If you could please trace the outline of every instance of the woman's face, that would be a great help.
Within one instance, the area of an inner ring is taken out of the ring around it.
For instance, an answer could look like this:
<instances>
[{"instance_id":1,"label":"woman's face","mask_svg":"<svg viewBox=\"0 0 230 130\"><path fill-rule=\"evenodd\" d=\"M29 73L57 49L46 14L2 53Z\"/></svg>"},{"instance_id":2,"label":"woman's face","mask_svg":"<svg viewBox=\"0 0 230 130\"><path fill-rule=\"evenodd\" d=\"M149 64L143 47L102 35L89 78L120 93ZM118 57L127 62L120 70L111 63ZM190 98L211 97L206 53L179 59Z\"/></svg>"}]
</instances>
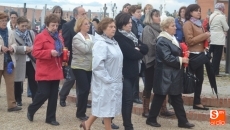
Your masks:
<instances>
[{"instance_id":1,"label":"woman's face","mask_svg":"<svg viewBox=\"0 0 230 130\"><path fill-rule=\"evenodd\" d=\"M90 27L89 21L85 19L83 23L82 22L81 31L82 31L86 33L89 31Z\"/></svg>"},{"instance_id":2,"label":"woman's face","mask_svg":"<svg viewBox=\"0 0 230 130\"><path fill-rule=\"evenodd\" d=\"M11 14L10 19L12 23L16 23L17 21L17 17L18 19L17 15L13 14Z\"/></svg>"},{"instance_id":3,"label":"woman's face","mask_svg":"<svg viewBox=\"0 0 230 130\"><path fill-rule=\"evenodd\" d=\"M171 22L173 23L170 23L168 28L167 28L164 30L170 34L170 35L174 35L176 32L176 27L175 22Z\"/></svg>"},{"instance_id":4,"label":"woman's face","mask_svg":"<svg viewBox=\"0 0 230 130\"><path fill-rule=\"evenodd\" d=\"M17 24L17 28L22 32L25 32L27 30L28 24L27 22L22 22L24 23Z\"/></svg>"},{"instance_id":5,"label":"woman's face","mask_svg":"<svg viewBox=\"0 0 230 130\"><path fill-rule=\"evenodd\" d=\"M147 7L145 10L145 14L149 13L152 9L151 7Z\"/></svg>"},{"instance_id":6,"label":"woman's face","mask_svg":"<svg viewBox=\"0 0 230 130\"><path fill-rule=\"evenodd\" d=\"M57 31L59 24L60 23L54 23L53 22L49 23L49 25L47 27L48 30L53 33Z\"/></svg>"},{"instance_id":7,"label":"woman's face","mask_svg":"<svg viewBox=\"0 0 230 130\"><path fill-rule=\"evenodd\" d=\"M5 29L7 26L7 21L8 23L7 18L2 18L4 19L0 19L0 27L1 29Z\"/></svg>"},{"instance_id":8,"label":"woman's face","mask_svg":"<svg viewBox=\"0 0 230 130\"><path fill-rule=\"evenodd\" d=\"M137 9L134 14L133 12L132 15L133 16L137 19L140 19L141 17L141 9Z\"/></svg>"},{"instance_id":9,"label":"woman's face","mask_svg":"<svg viewBox=\"0 0 230 130\"><path fill-rule=\"evenodd\" d=\"M132 21L130 17L128 24L127 25L123 25L122 30L127 31L125 32L130 32L132 28Z\"/></svg>"},{"instance_id":10,"label":"woman's face","mask_svg":"<svg viewBox=\"0 0 230 130\"><path fill-rule=\"evenodd\" d=\"M185 9L181 9L180 16L181 18L185 18Z\"/></svg>"},{"instance_id":11,"label":"woman's face","mask_svg":"<svg viewBox=\"0 0 230 130\"><path fill-rule=\"evenodd\" d=\"M104 30L103 31L104 34L110 38L112 38L115 34L116 30L116 26L114 22L113 22L109 24L108 24L107 28Z\"/></svg>"},{"instance_id":12,"label":"woman's face","mask_svg":"<svg viewBox=\"0 0 230 130\"><path fill-rule=\"evenodd\" d=\"M128 13L128 11L130 7L131 6L126 6L123 10L124 13Z\"/></svg>"},{"instance_id":13,"label":"woman's face","mask_svg":"<svg viewBox=\"0 0 230 130\"><path fill-rule=\"evenodd\" d=\"M155 12L154 13L152 17L153 22L159 24L160 24L161 20L160 15Z\"/></svg>"},{"instance_id":14,"label":"woman's face","mask_svg":"<svg viewBox=\"0 0 230 130\"><path fill-rule=\"evenodd\" d=\"M60 19L61 17L61 10L60 9L57 9L52 13L56 14Z\"/></svg>"},{"instance_id":15,"label":"woman's face","mask_svg":"<svg viewBox=\"0 0 230 130\"><path fill-rule=\"evenodd\" d=\"M190 12L191 16L197 19L200 19L201 17L201 9L199 9L196 11Z\"/></svg>"}]
</instances>

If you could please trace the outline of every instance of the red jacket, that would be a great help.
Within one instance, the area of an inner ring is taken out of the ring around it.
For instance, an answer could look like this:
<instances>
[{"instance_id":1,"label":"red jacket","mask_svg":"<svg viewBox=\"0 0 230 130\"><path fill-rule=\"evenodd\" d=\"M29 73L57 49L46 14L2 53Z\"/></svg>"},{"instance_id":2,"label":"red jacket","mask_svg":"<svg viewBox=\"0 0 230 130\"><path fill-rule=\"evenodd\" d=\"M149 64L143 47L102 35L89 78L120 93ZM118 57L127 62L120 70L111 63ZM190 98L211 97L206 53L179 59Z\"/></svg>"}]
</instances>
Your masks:
<instances>
[{"instance_id":1,"label":"red jacket","mask_svg":"<svg viewBox=\"0 0 230 130\"><path fill-rule=\"evenodd\" d=\"M37 81L41 81L45 80L46 81L55 80L59 80L63 79L62 61L62 57L55 57L51 56L51 50L53 50L55 49L55 45L54 40L50 35L46 29L44 29L41 33L36 36L33 49L33 55L36 59L36 65L35 80Z\"/></svg>"}]
</instances>

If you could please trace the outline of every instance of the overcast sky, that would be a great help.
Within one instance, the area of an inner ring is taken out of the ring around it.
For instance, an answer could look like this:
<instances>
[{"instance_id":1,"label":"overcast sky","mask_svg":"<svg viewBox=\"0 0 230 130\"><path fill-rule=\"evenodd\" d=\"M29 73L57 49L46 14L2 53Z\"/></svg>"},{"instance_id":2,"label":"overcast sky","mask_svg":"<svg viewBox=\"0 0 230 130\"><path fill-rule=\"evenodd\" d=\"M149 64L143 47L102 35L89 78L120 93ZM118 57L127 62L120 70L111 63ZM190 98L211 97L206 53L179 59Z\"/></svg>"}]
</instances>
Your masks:
<instances>
[{"instance_id":1,"label":"overcast sky","mask_svg":"<svg viewBox=\"0 0 230 130\"><path fill-rule=\"evenodd\" d=\"M160 6L163 2L163 0L119 0L114 0L109 2L108 1L110 0L84 0L84 2L81 1L83 0L0 0L0 5L4 5L18 7L23 7L23 3L27 3L27 7L34 8L36 7L41 9L46 3L47 5L47 6L50 10L54 5L58 5L60 6L65 10L73 10L73 8L81 5L87 10L91 9L91 11L98 11L102 10L105 3L106 3L108 8L107 11L107 12L111 12L111 2L113 3L116 2L117 8L117 12L121 10L122 6L126 3L134 4L141 3L143 8L146 4L152 4L154 8L159 9ZM195 0L165 0L166 2L166 10L172 13L174 10L178 10L181 6L187 6L187 5L195 3Z\"/></svg>"}]
</instances>

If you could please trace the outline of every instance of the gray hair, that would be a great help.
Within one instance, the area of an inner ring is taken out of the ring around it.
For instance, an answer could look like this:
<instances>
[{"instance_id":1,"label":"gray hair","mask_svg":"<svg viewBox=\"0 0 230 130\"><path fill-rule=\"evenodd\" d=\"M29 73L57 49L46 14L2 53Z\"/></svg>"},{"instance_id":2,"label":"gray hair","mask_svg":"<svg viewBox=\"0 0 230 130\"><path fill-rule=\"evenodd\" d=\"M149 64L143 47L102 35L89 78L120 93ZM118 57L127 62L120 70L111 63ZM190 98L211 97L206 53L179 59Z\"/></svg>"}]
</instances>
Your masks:
<instances>
[{"instance_id":1,"label":"gray hair","mask_svg":"<svg viewBox=\"0 0 230 130\"><path fill-rule=\"evenodd\" d=\"M216 3L215 5L215 9L225 9L225 7L224 3Z\"/></svg>"},{"instance_id":2,"label":"gray hair","mask_svg":"<svg viewBox=\"0 0 230 130\"><path fill-rule=\"evenodd\" d=\"M162 31L166 31L164 30L169 27L171 23L175 23L175 19L172 17L168 17L164 18L161 22L160 25Z\"/></svg>"},{"instance_id":3,"label":"gray hair","mask_svg":"<svg viewBox=\"0 0 230 130\"><path fill-rule=\"evenodd\" d=\"M73 17L75 17L78 13L79 8L83 8L80 6L79 6L73 9Z\"/></svg>"}]
</instances>

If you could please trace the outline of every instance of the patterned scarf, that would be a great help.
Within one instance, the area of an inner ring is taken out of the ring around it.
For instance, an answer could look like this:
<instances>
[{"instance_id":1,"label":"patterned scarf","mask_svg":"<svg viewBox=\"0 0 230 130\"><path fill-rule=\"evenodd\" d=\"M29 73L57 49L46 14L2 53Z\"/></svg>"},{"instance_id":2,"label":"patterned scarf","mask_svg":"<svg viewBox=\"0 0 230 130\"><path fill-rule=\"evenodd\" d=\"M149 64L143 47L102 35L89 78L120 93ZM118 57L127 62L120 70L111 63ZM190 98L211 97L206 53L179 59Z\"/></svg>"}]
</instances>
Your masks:
<instances>
[{"instance_id":1,"label":"patterned scarf","mask_svg":"<svg viewBox=\"0 0 230 130\"><path fill-rule=\"evenodd\" d=\"M30 39L29 32L27 29L25 32L21 32L17 27L15 30L15 31L18 36L23 39L24 42L26 46L31 46L32 45L32 41Z\"/></svg>"},{"instance_id":2,"label":"patterned scarf","mask_svg":"<svg viewBox=\"0 0 230 130\"><path fill-rule=\"evenodd\" d=\"M192 23L199 27L202 27L202 23L201 20L193 17L191 17L190 20Z\"/></svg>"},{"instance_id":3,"label":"patterned scarf","mask_svg":"<svg viewBox=\"0 0 230 130\"><path fill-rule=\"evenodd\" d=\"M62 45L61 40L59 38L58 32L57 31L53 33L51 32L47 29L47 30L51 36L55 41L55 49L58 53L58 55L59 57L62 53L63 48Z\"/></svg>"},{"instance_id":4,"label":"patterned scarf","mask_svg":"<svg viewBox=\"0 0 230 130\"><path fill-rule=\"evenodd\" d=\"M0 28L0 34L3 39L4 43L4 46L7 47L8 47L8 29L7 28L3 29ZM12 60L9 52L5 53L4 54L4 62L6 66L7 64L8 63L12 61Z\"/></svg>"},{"instance_id":5,"label":"patterned scarf","mask_svg":"<svg viewBox=\"0 0 230 130\"><path fill-rule=\"evenodd\" d=\"M134 42L135 46L139 45L138 44L138 40L135 35L131 32L129 32L122 30L118 29L119 32Z\"/></svg>"}]
</instances>

